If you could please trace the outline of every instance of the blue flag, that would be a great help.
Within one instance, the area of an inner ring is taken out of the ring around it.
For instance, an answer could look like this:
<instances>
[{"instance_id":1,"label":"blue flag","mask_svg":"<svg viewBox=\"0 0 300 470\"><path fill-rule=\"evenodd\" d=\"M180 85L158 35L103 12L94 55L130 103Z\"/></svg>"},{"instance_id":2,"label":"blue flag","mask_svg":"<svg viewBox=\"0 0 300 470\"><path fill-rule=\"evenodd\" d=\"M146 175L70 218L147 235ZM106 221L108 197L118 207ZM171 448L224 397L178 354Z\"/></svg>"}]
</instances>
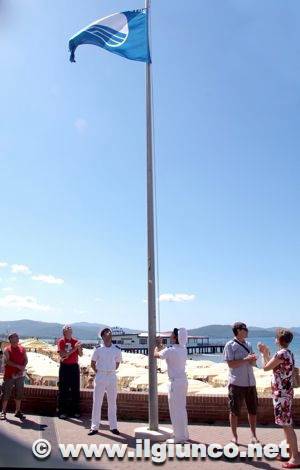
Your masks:
<instances>
[{"instance_id":1,"label":"blue flag","mask_svg":"<svg viewBox=\"0 0 300 470\"><path fill-rule=\"evenodd\" d=\"M78 46L82 44L92 44L124 57L131 60L139 61L151 63L148 35L148 16L147 9L128 11L111 15L96 21L80 31L71 38L69 42L70 58L70 62L75 62L75 51Z\"/></svg>"}]
</instances>

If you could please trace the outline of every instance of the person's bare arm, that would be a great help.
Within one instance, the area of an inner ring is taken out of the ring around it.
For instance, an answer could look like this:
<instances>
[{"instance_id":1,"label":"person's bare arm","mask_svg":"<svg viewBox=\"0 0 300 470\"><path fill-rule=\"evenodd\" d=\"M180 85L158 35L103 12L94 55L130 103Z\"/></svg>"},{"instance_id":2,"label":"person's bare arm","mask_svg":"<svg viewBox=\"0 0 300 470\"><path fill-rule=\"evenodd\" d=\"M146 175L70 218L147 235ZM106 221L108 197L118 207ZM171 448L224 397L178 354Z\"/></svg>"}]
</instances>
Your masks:
<instances>
[{"instance_id":1,"label":"person's bare arm","mask_svg":"<svg viewBox=\"0 0 300 470\"><path fill-rule=\"evenodd\" d=\"M256 358L255 354L248 354L245 358L238 360L228 360L227 363L230 369L231 368L236 368L241 366L245 364L245 363L249 363L251 364L256 362Z\"/></svg>"},{"instance_id":2,"label":"person's bare arm","mask_svg":"<svg viewBox=\"0 0 300 470\"><path fill-rule=\"evenodd\" d=\"M259 347L259 351L262 353L264 361L264 365L263 369L264 371L268 371L272 370L276 367L281 363L283 362L283 360L274 356L271 359L269 348L264 344L260 344Z\"/></svg>"},{"instance_id":3,"label":"person's bare arm","mask_svg":"<svg viewBox=\"0 0 300 470\"><path fill-rule=\"evenodd\" d=\"M81 343L77 342L74 346L68 353L62 350L63 351L59 351L60 359L61 357L62 361L66 359L72 355L77 349L78 351L78 355L81 356L83 355Z\"/></svg>"},{"instance_id":4,"label":"person's bare arm","mask_svg":"<svg viewBox=\"0 0 300 470\"><path fill-rule=\"evenodd\" d=\"M154 351L154 358L155 358L159 359L160 357L160 352L165 349L165 347L159 348L160 347L156 347Z\"/></svg>"},{"instance_id":5,"label":"person's bare arm","mask_svg":"<svg viewBox=\"0 0 300 470\"><path fill-rule=\"evenodd\" d=\"M58 351L59 355L62 360L66 359L68 356L66 352L64 351Z\"/></svg>"},{"instance_id":6,"label":"person's bare arm","mask_svg":"<svg viewBox=\"0 0 300 470\"><path fill-rule=\"evenodd\" d=\"M62 360L66 358L67 358L67 354L65 350L60 348L62 347L61 346L59 341L58 346L58 353L60 357L61 360L62 358Z\"/></svg>"},{"instance_id":7,"label":"person's bare arm","mask_svg":"<svg viewBox=\"0 0 300 470\"><path fill-rule=\"evenodd\" d=\"M96 363L97 362L92 360L91 363L91 368L95 371L93 372L97 373Z\"/></svg>"},{"instance_id":8,"label":"person's bare arm","mask_svg":"<svg viewBox=\"0 0 300 470\"><path fill-rule=\"evenodd\" d=\"M284 362L283 360L279 358L273 357L273 358L267 361L265 358L265 365L263 369L264 371L268 371L272 370L278 366L280 364Z\"/></svg>"},{"instance_id":9,"label":"person's bare arm","mask_svg":"<svg viewBox=\"0 0 300 470\"><path fill-rule=\"evenodd\" d=\"M80 356L82 356L83 355L82 346L80 342L77 342L74 347L74 349L77 349L79 357Z\"/></svg>"},{"instance_id":10,"label":"person's bare arm","mask_svg":"<svg viewBox=\"0 0 300 470\"><path fill-rule=\"evenodd\" d=\"M156 346L154 350L154 358L160 359L160 352L166 348L166 346L163 342L161 337L160 337L156 339Z\"/></svg>"}]
</instances>

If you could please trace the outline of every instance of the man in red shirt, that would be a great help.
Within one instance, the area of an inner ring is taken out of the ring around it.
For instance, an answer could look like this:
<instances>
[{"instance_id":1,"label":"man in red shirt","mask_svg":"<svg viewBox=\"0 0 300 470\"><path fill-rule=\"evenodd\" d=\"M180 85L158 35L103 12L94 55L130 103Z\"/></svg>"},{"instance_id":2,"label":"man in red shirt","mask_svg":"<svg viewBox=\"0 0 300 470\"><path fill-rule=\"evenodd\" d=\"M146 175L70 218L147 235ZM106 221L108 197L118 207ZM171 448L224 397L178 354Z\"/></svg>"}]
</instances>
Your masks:
<instances>
[{"instance_id":1,"label":"man in red shirt","mask_svg":"<svg viewBox=\"0 0 300 470\"><path fill-rule=\"evenodd\" d=\"M80 411L79 407L80 397L80 371L78 361L78 357L83 355L81 343L72 337L72 328L70 325L66 325L63 329L63 337L58 340L58 352L60 356L59 383L58 384L59 389L58 396L58 416L62 419L66 419L68 415L78 418L80 417Z\"/></svg>"},{"instance_id":2,"label":"man in red shirt","mask_svg":"<svg viewBox=\"0 0 300 470\"><path fill-rule=\"evenodd\" d=\"M17 333L11 333L8 337L10 344L4 349L4 373L2 389L3 394L2 407L2 411L0 415L1 420L6 420L6 412L8 401L10 398L13 388L15 388L15 402L16 406L15 411L15 416L21 420L25 419L25 417L20 410L24 387L25 371L26 365L28 361L25 348L19 344L19 337Z\"/></svg>"}]
</instances>

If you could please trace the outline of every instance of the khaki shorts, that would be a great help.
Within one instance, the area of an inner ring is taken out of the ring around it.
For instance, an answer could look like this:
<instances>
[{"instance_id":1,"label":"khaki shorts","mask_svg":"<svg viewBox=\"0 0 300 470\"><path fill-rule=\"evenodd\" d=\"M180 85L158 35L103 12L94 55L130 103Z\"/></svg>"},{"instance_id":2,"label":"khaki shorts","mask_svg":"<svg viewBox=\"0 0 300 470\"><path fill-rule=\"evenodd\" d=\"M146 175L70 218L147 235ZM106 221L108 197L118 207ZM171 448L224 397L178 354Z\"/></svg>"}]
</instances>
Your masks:
<instances>
[{"instance_id":1,"label":"khaki shorts","mask_svg":"<svg viewBox=\"0 0 300 470\"><path fill-rule=\"evenodd\" d=\"M16 378L13 378L4 380L2 386L3 400L9 400L11 396L13 388L15 387L15 399L20 400L23 398L24 382L24 377L20 377Z\"/></svg>"},{"instance_id":2,"label":"khaki shorts","mask_svg":"<svg viewBox=\"0 0 300 470\"><path fill-rule=\"evenodd\" d=\"M256 388L257 387L253 386L243 387L230 384L228 388L228 403L230 412L239 417L244 400L245 401L248 413L252 415L257 415L258 400Z\"/></svg>"}]
</instances>

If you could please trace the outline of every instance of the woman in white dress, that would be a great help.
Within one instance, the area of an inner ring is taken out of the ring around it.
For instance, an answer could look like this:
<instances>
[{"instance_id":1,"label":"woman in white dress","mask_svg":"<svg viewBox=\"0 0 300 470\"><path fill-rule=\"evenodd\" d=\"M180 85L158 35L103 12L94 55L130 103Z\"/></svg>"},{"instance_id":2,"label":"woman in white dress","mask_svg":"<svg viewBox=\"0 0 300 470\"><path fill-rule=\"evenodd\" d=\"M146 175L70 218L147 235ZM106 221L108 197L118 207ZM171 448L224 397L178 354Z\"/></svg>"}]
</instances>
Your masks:
<instances>
[{"instance_id":1,"label":"woman in white dress","mask_svg":"<svg viewBox=\"0 0 300 470\"><path fill-rule=\"evenodd\" d=\"M188 421L186 407L186 398L188 386L188 382L185 369L187 357L187 352L186 345L188 336L186 328L174 329L171 337L172 347L166 348L161 344L155 348L154 357L166 360L169 379L169 388L168 399L170 416L174 434L174 439L167 442L182 443L187 442L189 438L188 429Z\"/></svg>"}]
</instances>

